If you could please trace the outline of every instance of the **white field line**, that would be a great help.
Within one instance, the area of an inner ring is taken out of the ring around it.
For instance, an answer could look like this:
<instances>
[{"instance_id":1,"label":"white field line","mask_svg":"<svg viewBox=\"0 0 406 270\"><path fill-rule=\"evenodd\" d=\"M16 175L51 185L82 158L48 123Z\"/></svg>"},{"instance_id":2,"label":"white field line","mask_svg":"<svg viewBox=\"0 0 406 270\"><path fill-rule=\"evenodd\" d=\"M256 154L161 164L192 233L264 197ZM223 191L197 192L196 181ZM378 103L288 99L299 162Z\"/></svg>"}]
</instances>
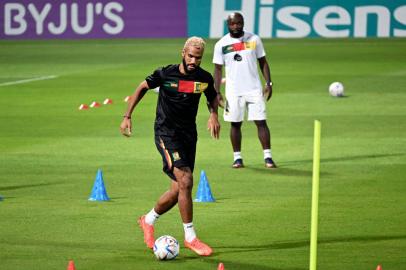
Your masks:
<instances>
[{"instance_id":1,"label":"white field line","mask_svg":"<svg viewBox=\"0 0 406 270\"><path fill-rule=\"evenodd\" d=\"M53 75L49 75L51 76L45 76L39 77L28 79L21 80L8 82L2 83L0 83L0 87L4 86L8 86L11 85L27 83L35 81L45 80L57 78L59 76Z\"/></svg>"}]
</instances>

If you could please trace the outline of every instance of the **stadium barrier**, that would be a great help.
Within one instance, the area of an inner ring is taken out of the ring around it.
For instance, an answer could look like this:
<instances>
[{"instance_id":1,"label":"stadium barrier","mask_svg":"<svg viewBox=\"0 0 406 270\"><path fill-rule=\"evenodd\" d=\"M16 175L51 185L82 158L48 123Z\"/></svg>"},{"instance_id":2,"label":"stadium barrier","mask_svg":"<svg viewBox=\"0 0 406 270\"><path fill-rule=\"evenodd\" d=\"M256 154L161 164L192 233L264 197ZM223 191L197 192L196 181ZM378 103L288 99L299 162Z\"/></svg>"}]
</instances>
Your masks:
<instances>
[{"instance_id":1,"label":"stadium barrier","mask_svg":"<svg viewBox=\"0 0 406 270\"><path fill-rule=\"evenodd\" d=\"M164 0L147 1L117 0L87 0L77 1L49 0L5 0L0 2L0 39L46 39L59 38L63 39L94 38L177 38L195 35L212 38L219 38L227 32L225 20L229 13L236 11L244 14L246 31L257 33L263 38L305 38L309 37L340 38L354 37L358 38L375 37L382 38L406 36L406 0L367 0L363 1L351 0L311 0L307 1L287 0Z\"/></svg>"}]
</instances>

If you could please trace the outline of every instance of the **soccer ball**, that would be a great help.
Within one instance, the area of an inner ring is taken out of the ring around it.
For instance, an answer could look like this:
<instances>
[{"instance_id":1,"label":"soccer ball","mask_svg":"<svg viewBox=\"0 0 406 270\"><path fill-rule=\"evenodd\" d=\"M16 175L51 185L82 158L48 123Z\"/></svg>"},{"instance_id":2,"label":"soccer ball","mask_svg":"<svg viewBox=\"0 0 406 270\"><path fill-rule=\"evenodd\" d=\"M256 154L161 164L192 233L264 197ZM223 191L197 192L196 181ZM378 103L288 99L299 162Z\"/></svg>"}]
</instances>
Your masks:
<instances>
[{"instance_id":1,"label":"soccer ball","mask_svg":"<svg viewBox=\"0 0 406 270\"><path fill-rule=\"evenodd\" d=\"M177 240L173 237L168 235L164 235L164 236L159 237L155 242L153 249L153 251L157 259L162 260L171 260L177 257L179 253L179 244Z\"/></svg>"},{"instance_id":2,"label":"soccer ball","mask_svg":"<svg viewBox=\"0 0 406 270\"><path fill-rule=\"evenodd\" d=\"M342 83L338 82L334 82L330 84L329 88L329 92L331 96L338 97L342 97L344 94L344 87Z\"/></svg>"}]
</instances>

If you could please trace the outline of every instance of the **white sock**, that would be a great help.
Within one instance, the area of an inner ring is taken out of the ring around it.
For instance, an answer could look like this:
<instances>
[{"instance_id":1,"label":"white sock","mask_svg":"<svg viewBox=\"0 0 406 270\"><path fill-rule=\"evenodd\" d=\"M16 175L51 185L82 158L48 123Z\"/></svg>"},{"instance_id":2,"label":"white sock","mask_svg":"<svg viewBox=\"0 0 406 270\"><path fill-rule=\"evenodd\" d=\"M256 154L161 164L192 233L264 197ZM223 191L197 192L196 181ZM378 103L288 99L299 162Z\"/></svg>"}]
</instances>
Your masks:
<instances>
[{"instance_id":1,"label":"white sock","mask_svg":"<svg viewBox=\"0 0 406 270\"><path fill-rule=\"evenodd\" d=\"M233 153L234 157L234 161L238 159L242 159L242 157L241 152L235 152Z\"/></svg>"},{"instance_id":2,"label":"white sock","mask_svg":"<svg viewBox=\"0 0 406 270\"><path fill-rule=\"evenodd\" d=\"M272 158L272 156L271 149L267 149L263 150L264 155L264 159L268 158Z\"/></svg>"},{"instance_id":3,"label":"white sock","mask_svg":"<svg viewBox=\"0 0 406 270\"><path fill-rule=\"evenodd\" d=\"M145 218L145 222L150 225L154 225L154 224L158 219L160 216L159 214L155 212L154 208L148 213L147 214Z\"/></svg>"},{"instance_id":4,"label":"white sock","mask_svg":"<svg viewBox=\"0 0 406 270\"><path fill-rule=\"evenodd\" d=\"M185 233L185 240L188 242L192 242L196 237L196 233L194 229L193 223L192 222L190 223L183 223L183 225Z\"/></svg>"}]
</instances>

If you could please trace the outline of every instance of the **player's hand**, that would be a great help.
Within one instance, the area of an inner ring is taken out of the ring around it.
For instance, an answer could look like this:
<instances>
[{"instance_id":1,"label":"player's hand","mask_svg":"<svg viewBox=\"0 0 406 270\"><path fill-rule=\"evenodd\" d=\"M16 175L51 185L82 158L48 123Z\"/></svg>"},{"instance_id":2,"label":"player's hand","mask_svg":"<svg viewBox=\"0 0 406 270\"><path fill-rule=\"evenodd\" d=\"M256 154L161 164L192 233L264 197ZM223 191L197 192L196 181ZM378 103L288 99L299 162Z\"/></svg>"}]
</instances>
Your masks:
<instances>
[{"instance_id":1,"label":"player's hand","mask_svg":"<svg viewBox=\"0 0 406 270\"><path fill-rule=\"evenodd\" d=\"M217 97L219 106L224 109L224 100L222 95L221 92L218 92Z\"/></svg>"},{"instance_id":2,"label":"player's hand","mask_svg":"<svg viewBox=\"0 0 406 270\"><path fill-rule=\"evenodd\" d=\"M263 91L263 95L267 102L272 96L272 86L268 85L266 86L265 87Z\"/></svg>"},{"instance_id":3,"label":"player's hand","mask_svg":"<svg viewBox=\"0 0 406 270\"><path fill-rule=\"evenodd\" d=\"M121 134L127 137L129 137L131 136L132 128L132 123L130 118L125 117L121 123L120 128L120 130Z\"/></svg>"},{"instance_id":4,"label":"player's hand","mask_svg":"<svg viewBox=\"0 0 406 270\"><path fill-rule=\"evenodd\" d=\"M209 118L207 127L209 131L210 129L211 137L215 139L219 139L220 131L220 122L219 124L217 113L211 113Z\"/></svg>"}]
</instances>

